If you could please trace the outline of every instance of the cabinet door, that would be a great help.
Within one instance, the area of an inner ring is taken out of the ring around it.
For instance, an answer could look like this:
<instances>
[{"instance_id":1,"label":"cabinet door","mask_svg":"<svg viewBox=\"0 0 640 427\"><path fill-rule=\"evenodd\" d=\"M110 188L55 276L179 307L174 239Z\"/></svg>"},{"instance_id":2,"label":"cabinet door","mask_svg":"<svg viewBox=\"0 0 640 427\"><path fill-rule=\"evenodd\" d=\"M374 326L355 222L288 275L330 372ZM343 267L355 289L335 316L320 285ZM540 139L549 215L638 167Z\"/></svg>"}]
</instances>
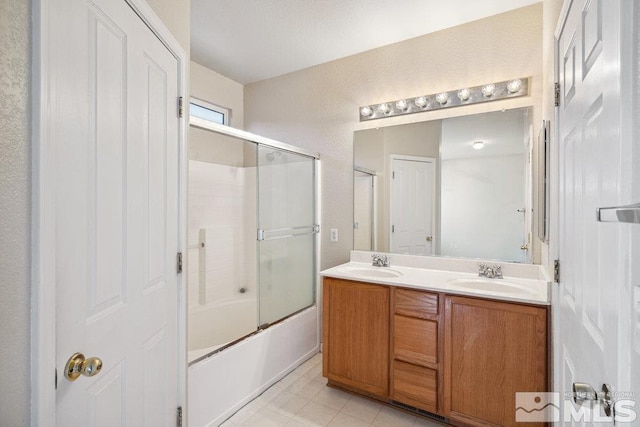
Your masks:
<instances>
[{"instance_id":1,"label":"cabinet door","mask_svg":"<svg viewBox=\"0 0 640 427\"><path fill-rule=\"evenodd\" d=\"M390 304L388 287L334 279L325 278L323 288L323 353L323 374L331 381L386 399L389 393L389 308Z\"/></svg>"},{"instance_id":2,"label":"cabinet door","mask_svg":"<svg viewBox=\"0 0 640 427\"><path fill-rule=\"evenodd\" d=\"M547 315L546 308L452 296L446 296L445 329L444 382L445 416L468 425L477 426L536 426L515 422L515 392L543 392L548 390L547 369Z\"/></svg>"}]
</instances>

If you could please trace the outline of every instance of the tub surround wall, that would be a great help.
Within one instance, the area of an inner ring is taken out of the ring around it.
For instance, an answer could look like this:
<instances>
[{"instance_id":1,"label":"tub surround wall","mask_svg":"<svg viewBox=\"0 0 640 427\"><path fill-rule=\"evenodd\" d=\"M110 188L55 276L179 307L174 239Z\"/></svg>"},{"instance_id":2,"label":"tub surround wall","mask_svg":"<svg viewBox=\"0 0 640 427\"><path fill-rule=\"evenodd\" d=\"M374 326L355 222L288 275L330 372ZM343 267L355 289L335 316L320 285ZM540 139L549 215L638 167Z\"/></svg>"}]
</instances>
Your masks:
<instances>
[{"instance_id":1,"label":"tub surround wall","mask_svg":"<svg viewBox=\"0 0 640 427\"><path fill-rule=\"evenodd\" d=\"M255 199L255 168L236 167L205 162L189 160L188 251L188 302L190 307L237 298L242 296L256 298L256 256L254 231L255 227L255 210L249 215L246 211L256 204L250 200ZM239 288L244 288L247 292L240 295Z\"/></svg>"},{"instance_id":2,"label":"tub surround wall","mask_svg":"<svg viewBox=\"0 0 640 427\"><path fill-rule=\"evenodd\" d=\"M352 170L353 148L353 131L358 130L497 110L541 104L542 87L542 4L538 4L438 32L245 86L245 120L249 131L257 133L320 152L323 160L322 203L323 208L322 269L347 261L353 242L353 174ZM359 123L358 106L389 100L503 80L521 76L531 76L530 96L520 98ZM333 244L327 231L330 227L339 229L340 241ZM536 106L533 123L540 122L541 116Z\"/></svg>"}]
</instances>

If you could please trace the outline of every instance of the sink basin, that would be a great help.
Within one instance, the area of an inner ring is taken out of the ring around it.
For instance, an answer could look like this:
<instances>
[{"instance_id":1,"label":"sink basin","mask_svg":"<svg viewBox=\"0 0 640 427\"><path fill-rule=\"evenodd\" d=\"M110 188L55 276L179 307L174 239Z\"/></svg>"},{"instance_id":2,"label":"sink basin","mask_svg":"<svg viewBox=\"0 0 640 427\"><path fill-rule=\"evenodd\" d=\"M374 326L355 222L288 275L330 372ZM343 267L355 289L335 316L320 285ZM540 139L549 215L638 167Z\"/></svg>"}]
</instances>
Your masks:
<instances>
[{"instance_id":1,"label":"sink basin","mask_svg":"<svg viewBox=\"0 0 640 427\"><path fill-rule=\"evenodd\" d=\"M400 277L404 274L402 272L385 267L375 267L344 267L342 270L346 273L363 277L376 278L391 278Z\"/></svg>"},{"instance_id":2,"label":"sink basin","mask_svg":"<svg viewBox=\"0 0 640 427\"><path fill-rule=\"evenodd\" d=\"M448 284L454 287L462 289L484 291L509 294L514 295L534 295L536 292L528 287L521 284L502 279L469 278L465 279L457 279L449 280Z\"/></svg>"}]
</instances>

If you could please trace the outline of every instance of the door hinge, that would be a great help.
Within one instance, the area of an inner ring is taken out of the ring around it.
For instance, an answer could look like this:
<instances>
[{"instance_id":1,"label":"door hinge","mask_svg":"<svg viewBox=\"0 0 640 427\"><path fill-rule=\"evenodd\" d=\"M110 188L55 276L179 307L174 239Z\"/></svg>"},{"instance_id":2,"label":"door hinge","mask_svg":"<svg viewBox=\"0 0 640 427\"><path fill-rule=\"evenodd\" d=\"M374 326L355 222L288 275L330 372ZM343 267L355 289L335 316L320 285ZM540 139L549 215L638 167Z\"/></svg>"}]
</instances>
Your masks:
<instances>
[{"instance_id":1,"label":"door hinge","mask_svg":"<svg viewBox=\"0 0 640 427\"><path fill-rule=\"evenodd\" d=\"M559 260L554 260L554 283L559 283L560 281L560 264Z\"/></svg>"},{"instance_id":2,"label":"door hinge","mask_svg":"<svg viewBox=\"0 0 640 427\"><path fill-rule=\"evenodd\" d=\"M395 232L395 227L396 226L392 225L392 231L391 229L392 233Z\"/></svg>"},{"instance_id":3,"label":"door hinge","mask_svg":"<svg viewBox=\"0 0 640 427\"><path fill-rule=\"evenodd\" d=\"M177 427L182 427L183 421L182 408L180 405L177 409L177 414L176 423Z\"/></svg>"},{"instance_id":4,"label":"door hinge","mask_svg":"<svg viewBox=\"0 0 640 427\"><path fill-rule=\"evenodd\" d=\"M554 104L557 108L560 104L560 83L556 82L555 84L554 82Z\"/></svg>"},{"instance_id":5,"label":"door hinge","mask_svg":"<svg viewBox=\"0 0 640 427\"><path fill-rule=\"evenodd\" d=\"M178 114L179 118L183 118L184 116L184 112L183 97L179 97L178 100Z\"/></svg>"},{"instance_id":6,"label":"door hinge","mask_svg":"<svg viewBox=\"0 0 640 427\"><path fill-rule=\"evenodd\" d=\"M58 380L58 376L57 367L55 370L55 377L54 382L55 386L54 389L57 390Z\"/></svg>"},{"instance_id":7,"label":"door hinge","mask_svg":"<svg viewBox=\"0 0 640 427\"><path fill-rule=\"evenodd\" d=\"M181 252L178 252L177 255L177 273L182 273L183 269L183 256Z\"/></svg>"},{"instance_id":8,"label":"door hinge","mask_svg":"<svg viewBox=\"0 0 640 427\"><path fill-rule=\"evenodd\" d=\"M395 171L393 171L392 174L392 179L395 179Z\"/></svg>"}]
</instances>

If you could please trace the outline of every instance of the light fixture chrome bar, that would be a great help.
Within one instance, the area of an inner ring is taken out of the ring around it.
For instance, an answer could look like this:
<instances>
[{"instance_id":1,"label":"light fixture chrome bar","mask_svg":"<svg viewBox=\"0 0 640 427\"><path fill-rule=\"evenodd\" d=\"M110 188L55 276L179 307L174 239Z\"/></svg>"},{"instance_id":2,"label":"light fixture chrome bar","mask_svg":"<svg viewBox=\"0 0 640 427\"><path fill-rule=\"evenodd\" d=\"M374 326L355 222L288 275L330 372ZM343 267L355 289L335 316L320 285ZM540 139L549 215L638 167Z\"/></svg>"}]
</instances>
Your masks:
<instances>
[{"instance_id":1,"label":"light fixture chrome bar","mask_svg":"<svg viewBox=\"0 0 640 427\"><path fill-rule=\"evenodd\" d=\"M472 87L464 88L433 94L385 102L378 104L360 106L359 111L360 121L365 121L442 109L525 96L529 94L529 77L520 78Z\"/></svg>"}]
</instances>

